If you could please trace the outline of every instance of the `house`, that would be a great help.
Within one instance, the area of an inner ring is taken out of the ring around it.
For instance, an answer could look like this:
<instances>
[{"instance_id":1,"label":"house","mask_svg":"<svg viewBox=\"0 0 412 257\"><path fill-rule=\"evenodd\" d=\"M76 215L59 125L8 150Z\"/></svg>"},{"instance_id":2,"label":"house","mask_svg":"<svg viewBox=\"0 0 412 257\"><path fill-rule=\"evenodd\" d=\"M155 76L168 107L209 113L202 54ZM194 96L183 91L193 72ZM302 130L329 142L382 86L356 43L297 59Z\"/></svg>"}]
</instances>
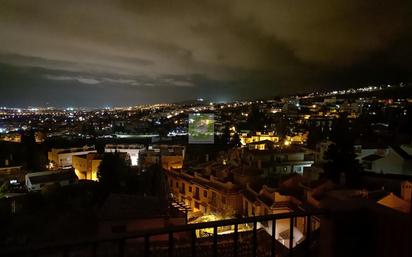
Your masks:
<instances>
[{"instance_id":1,"label":"house","mask_svg":"<svg viewBox=\"0 0 412 257\"><path fill-rule=\"evenodd\" d=\"M60 169L71 168L72 166L72 157L75 155L82 155L94 152L96 152L95 147L93 146L88 147L90 146L85 145L85 146L78 148L53 148L48 152L49 168L52 169Z\"/></svg>"},{"instance_id":2,"label":"house","mask_svg":"<svg viewBox=\"0 0 412 257\"><path fill-rule=\"evenodd\" d=\"M73 170L69 169L70 170L52 171L47 171L31 173L26 174L25 179L25 184L28 191L40 191L44 187L49 185L53 185L57 184L61 186L65 186L70 185L76 183L78 179Z\"/></svg>"},{"instance_id":3,"label":"house","mask_svg":"<svg viewBox=\"0 0 412 257\"><path fill-rule=\"evenodd\" d=\"M255 216L273 214L287 213L296 211L302 203L299 200L292 196L283 194L277 189L271 188L267 186L263 186L257 193L256 189L249 185L247 185L246 189L242 191L244 215L247 216ZM290 220L287 219L276 220L276 231L275 238L286 247L289 247ZM293 229L294 234L293 243L293 247L303 241L306 230L307 219L303 217L296 217ZM262 228L270 235L272 235L272 221L262 222L258 224L258 228Z\"/></svg>"},{"instance_id":4,"label":"house","mask_svg":"<svg viewBox=\"0 0 412 257\"><path fill-rule=\"evenodd\" d=\"M243 149L243 160L253 166L256 166L263 171L263 176L268 177L275 175L281 174L296 173L303 174L304 167L310 167L314 162L306 156L306 151L299 147L291 146L286 148L280 148L265 150L255 150Z\"/></svg>"},{"instance_id":5,"label":"house","mask_svg":"<svg viewBox=\"0 0 412 257\"><path fill-rule=\"evenodd\" d=\"M243 206L243 214L246 216L255 216L273 214L293 211L301 202L293 196L289 195L285 195L281 193L278 189L271 188L265 185L264 184L260 190L253 188L249 183L243 191L242 189L242 194L243 198L242 202Z\"/></svg>"},{"instance_id":6,"label":"house","mask_svg":"<svg viewBox=\"0 0 412 257\"><path fill-rule=\"evenodd\" d=\"M185 155L185 147L180 145L150 145L147 150L139 152L139 160L142 166L150 166L154 164L159 164L166 170L182 168Z\"/></svg>"},{"instance_id":7,"label":"house","mask_svg":"<svg viewBox=\"0 0 412 257\"><path fill-rule=\"evenodd\" d=\"M107 144L105 147L105 152L123 152L128 154L131 162L131 166L138 166L139 164L139 154L140 152L145 150L145 146L144 145L136 144Z\"/></svg>"},{"instance_id":8,"label":"house","mask_svg":"<svg viewBox=\"0 0 412 257\"><path fill-rule=\"evenodd\" d=\"M242 145L251 144L249 143L264 141L270 141L274 143L278 143L280 139L279 136L275 135L273 132L265 133L257 132L253 134L242 133L240 136L240 140Z\"/></svg>"},{"instance_id":9,"label":"house","mask_svg":"<svg viewBox=\"0 0 412 257\"><path fill-rule=\"evenodd\" d=\"M225 215L225 213L241 213L241 197L238 186L237 186L229 180L224 178L220 178L212 174L209 175L196 172L192 173L182 170L172 170L167 172L166 172L168 179L170 191L173 195L174 199L178 202L184 203L190 210L189 215L194 218L204 215L215 214Z\"/></svg>"},{"instance_id":10,"label":"house","mask_svg":"<svg viewBox=\"0 0 412 257\"><path fill-rule=\"evenodd\" d=\"M362 166L364 167L366 171L370 171L378 173L386 173L397 174L412 175L412 155L411 146L407 145L403 145L399 146L390 146L383 154L380 152L374 153L366 156L361 159Z\"/></svg>"},{"instance_id":11,"label":"house","mask_svg":"<svg viewBox=\"0 0 412 257\"><path fill-rule=\"evenodd\" d=\"M72 165L75 171L76 175L79 179L97 180L97 172L101 162L103 158L103 154L93 153L87 153L89 154L77 155L72 156Z\"/></svg>"},{"instance_id":12,"label":"house","mask_svg":"<svg viewBox=\"0 0 412 257\"><path fill-rule=\"evenodd\" d=\"M277 146L276 143L273 142L269 140L264 140L260 141L257 141L249 143L246 144L246 147L250 150L267 150L275 148Z\"/></svg>"},{"instance_id":13,"label":"house","mask_svg":"<svg viewBox=\"0 0 412 257\"><path fill-rule=\"evenodd\" d=\"M411 203L410 201L403 200L405 199L400 198L392 193L389 194L378 201L376 202L379 204L398 211L405 213L410 213Z\"/></svg>"}]
</instances>

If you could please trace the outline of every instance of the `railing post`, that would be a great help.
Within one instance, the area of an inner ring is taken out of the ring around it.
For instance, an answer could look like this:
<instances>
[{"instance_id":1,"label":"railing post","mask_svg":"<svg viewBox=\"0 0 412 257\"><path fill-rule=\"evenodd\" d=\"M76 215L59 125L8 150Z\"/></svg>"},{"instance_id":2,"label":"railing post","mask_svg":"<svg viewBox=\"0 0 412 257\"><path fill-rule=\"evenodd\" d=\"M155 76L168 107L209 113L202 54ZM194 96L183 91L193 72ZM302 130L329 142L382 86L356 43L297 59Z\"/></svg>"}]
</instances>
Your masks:
<instances>
[{"instance_id":1,"label":"railing post","mask_svg":"<svg viewBox=\"0 0 412 257\"><path fill-rule=\"evenodd\" d=\"M214 257L218 257L217 241L218 237L217 228L217 226L214 226L213 231L213 255Z\"/></svg>"},{"instance_id":2,"label":"railing post","mask_svg":"<svg viewBox=\"0 0 412 257\"><path fill-rule=\"evenodd\" d=\"M294 219L292 216L290 219L290 233L289 238L290 236L289 241L289 255L292 256L293 256L293 250L294 234Z\"/></svg>"},{"instance_id":3,"label":"railing post","mask_svg":"<svg viewBox=\"0 0 412 257\"><path fill-rule=\"evenodd\" d=\"M144 239L144 255L145 257L149 257L150 255L150 242L149 237L147 234Z\"/></svg>"},{"instance_id":4,"label":"railing post","mask_svg":"<svg viewBox=\"0 0 412 257\"><path fill-rule=\"evenodd\" d=\"M306 233L306 247L308 252L310 250L310 246L311 228L312 230L311 221L311 216L309 215L307 216Z\"/></svg>"},{"instance_id":5,"label":"railing post","mask_svg":"<svg viewBox=\"0 0 412 257\"><path fill-rule=\"evenodd\" d=\"M253 221L253 251L252 256L255 257L257 256L257 221L255 221L257 220Z\"/></svg>"},{"instance_id":6,"label":"railing post","mask_svg":"<svg viewBox=\"0 0 412 257\"><path fill-rule=\"evenodd\" d=\"M192 239L191 243L192 257L196 257L196 230L192 230Z\"/></svg>"},{"instance_id":7,"label":"railing post","mask_svg":"<svg viewBox=\"0 0 412 257\"><path fill-rule=\"evenodd\" d=\"M271 247L271 257L275 257L276 253L276 220L274 220L276 219L272 220L272 230Z\"/></svg>"},{"instance_id":8,"label":"railing post","mask_svg":"<svg viewBox=\"0 0 412 257\"><path fill-rule=\"evenodd\" d=\"M126 239L120 239L118 246L119 253L119 257L124 257L125 240Z\"/></svg>"},{"instance_id":9,"label":"railing post","mask_svg":"<svg viewBox=\"0 0 412 257\"><path fill-rule=\"evenodd\" d=\"M94 242L92 245L92 256L95 257L97 256L97 242Z\"/></svg>"},{"instance_id":10,"label":"railing post","mask_svg":"<svg viewBox=\"0 0 412 257\"><path fill-rule=\"evenodd\" d=\"M169 238L168 242L169 244L168 251L168 255L169 257L173 257L174 244L173 240L174 240L173 236L173 232L169 232Z\"/></svg>"},{"instance_id":11,"label":"railing post","mask_svg":"<svg viewBox=\"0 0 412 257\"><path fill-rule=\"evenodd\" d=\"M168 235L168 256L172 257L180 252L174 234L180 231L191 232L191 244L186 241L185 246L191 245L191 256L194 257L201 255L196 251L205 246L202 244L198 245L196 234L197 230L208 229L213 228L213 233L212 238L208 240L207 249L207 254L216 257L220 254L226 254L232 252L233 257L243 256L244 254L240 247L245 245L239 243L239 224L246 224L249 229L252 222L252 237L248 238L252 240L252 245L247 244L247 253L251 252L253 257L259 256L261 248L259 248L257 229L258 229L258 222L264 222L272 221L270 250L265 247L264 253L268 255L270 251L270 256L275 257L279 249L277 248L276 225L277 219L290 220L289 233L289 256L293 256L295 243L294 240L294 228L298 221L299 216L306 220L305 227L305 240L303 247L310 253L312 235L313 231L312 221L316 219L316 213L304 213L299 212L295 213L291 213L275 215L267 215L260 217L248 217L240 219L236 219L199 224L189 224L180 226L173 228L156 229L150 232L135 234L129 238L138 238L140 251L142 251L143 246L144 257L149 257L157 247L151 247L150 237L158 235ZM122 238L108 240L84 242L80 244L87 246L87 250L91 256L95 257L98 255L99 243L109 241L117 248L116 255L123 257L127 255L128 239ZM219 238L218 227L233 226L233 250L230 250L231 243L220 242L220 250L218 243ZM64 256L68 256L75 246L64 244L63 245L53 246ZM27 255L32 256L38 256L48 248L28 248L16 252L27 251ZM165 249L160 247L162 253ZM212 245L209 244L212 239Z\"/></svg>"},{"instance_id":12,"label":"railing post","mask_svg":"<svg viewBox=\"0 0 412 257\"><path fill-rule=\"evenodd\" d=\"M234 257L238 257L238 247L239 243L238 245L239 239L238 228L238 224L235 224L234 227L234 251L233 255Z\"/></svg>"},{"instance_id":13,"label":"railing post","mask_svg":"<svg viewBox=\"0 0 412 257\"><path fill-rule=\"evenodd\" d=\"M67 247L64 247L63 250L63 257L68 257L69 255L68 256L68 251Z\"/></svg>"}]
</instances>

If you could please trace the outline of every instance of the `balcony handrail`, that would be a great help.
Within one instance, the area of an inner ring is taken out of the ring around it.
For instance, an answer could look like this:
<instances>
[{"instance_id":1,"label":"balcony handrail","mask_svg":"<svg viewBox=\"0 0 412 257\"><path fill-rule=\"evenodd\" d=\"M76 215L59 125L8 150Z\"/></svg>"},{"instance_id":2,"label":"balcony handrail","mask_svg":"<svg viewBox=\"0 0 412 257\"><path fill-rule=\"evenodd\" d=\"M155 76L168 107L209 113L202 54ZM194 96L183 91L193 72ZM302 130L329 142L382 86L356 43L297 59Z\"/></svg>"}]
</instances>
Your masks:
<instances>
[{"instance_id":1,"label":"balcony handrail","mask_svg":"<svg viewBox=\"0 0 412 257\"><path fill-rule=\"evenodd\" d=\"M66 249L77 246L95 245L101 243L114 242L118 242L132 239L141 238L147 239L148 238L159 235L164 235L188 231L195 231L200 229L221 227L249 223L254 223L286 219L291 219L299 217L310 217L318 215L323 215L326 213L322 210L311 210L310 212L299 210L294 212L258 216L254 216L207 222L173 226L167 226L169 227L151 229L134 232L118 234L102 237L88 238L66 241L62 241L55 243L39 245L41 244L0 249L0 256L14 255L25 252L35 252L44 250L61 249Z\"/></svg>"}]
</instances>

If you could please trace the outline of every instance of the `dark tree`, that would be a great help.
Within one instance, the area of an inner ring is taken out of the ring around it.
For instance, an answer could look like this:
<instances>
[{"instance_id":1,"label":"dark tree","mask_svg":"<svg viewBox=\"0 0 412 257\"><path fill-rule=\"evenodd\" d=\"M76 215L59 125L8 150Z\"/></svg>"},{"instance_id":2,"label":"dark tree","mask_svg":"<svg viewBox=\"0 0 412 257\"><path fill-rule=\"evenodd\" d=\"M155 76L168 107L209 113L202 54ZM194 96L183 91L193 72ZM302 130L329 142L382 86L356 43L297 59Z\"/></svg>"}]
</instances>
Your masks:
<instances>
[{"instance_id":1,"label":"dark tree","mask_svg":"<svg viewBox=\"0 0 412 257\"><path fill-rule=\"evenodd\" d=\"M97 135L95 128L93 124L94 123L86 123L88 124L83 124L81 129L82 133L82 134L86 135L90 135L93 138L95 138Z\"/></svg>"},{"instance_id":2,"label":"dark tree","mask_svg":"<svg viewBox=\"0 0 412 257\"><path fill-rule=\"evenodd\" d=\"M97 175L100 183L106 191L110 192L123 193L133 193L138 192L138 174L132 171L129 164L122 158L118 152L113 153L109 153L105 154L101 163L100 163Z\"/></svg>"},{"instance_id":3,"label":"dark tree","mask_svg":"<svg viewBox=\"0 0 412 257\"><path fill-rule=\"evenodd\" d=\"M220 143L224 145L226 145L230 144L230 131L229 126L225 126L224 130L220 139Z\"/></svg>"},{"instance_id":4,"label":"dark tree","mask_svg":"<svg viewBox=\"0 0 412 257\"><path fill-rule=\"evenodd\" d=\"M322 128L319 126L313 126L309 128L309 133L307 141L307 146L312 149L314 149L319 142L323 139Z\"/></svg>"},{"instance_id":5,"label":"dark tree","mask_svg":"<svg viewBox=\"0 0 412 257\"><path fill-rule=\"evenodd\" d=\"M288 134L290 125L288 119L284 117L280 117L276 124L276 128L277 134L281 137L283 137L287 135Z\"/></svg>"},{"instance_id":6,"label":"dark tree","mask_svg":"<svg viewBox=\"0 0 412 257\"><path fill-rule=\"evenodd\" d=\"M231 144L236 147L242 146L241 145L241 141L238 133L235 133L231 141Z\"/></svg>"},{"instance_id":7,"label":"dark tree","mask_svg":"<svg viewBox=\"0 0 412 257\"><path fill-rule=\"evenodd\" d=\"M331 137L331 141L334 143L329 146L325 156L328 161L324 164L325 175L332 180L337 183L339 182L341 174L345 174L346 185L351 186L356 186L358 178L358 172L360 168L359 164L355 158L356 158L353 146L354 146L354 141L346 115L342 115L337 119L335 120L332 126Z\"/></svg>"},{"instance_id":8,"label":"dark tree","mask_svg":"<svg viewBox=\"0 0 412 257\"><path fill-rule=\"evenodd\" d=\"M253 107L252 105L251 111L248 117L247 122L247 126L250 130L255 131L262 131L264 127L264 124L265 118L264 114L260 112L259 107L258 105L254 105Z\"/></svg>"},{"instance_id":9,"label":"dark tree","mask_svg":"<svg viewBox=\"0 0 412 257\"><path fill-rule=\"evenodd\" d=\"M41 171L43 171L46 167L47 160L45 154L42 150L40 146L41 145L36 144L35 137L35 133L32 129L28 131L24 131L21 135L21 143L25 158L25 163L28 170L36 172Z\"/></svg>"},{"instance_id":10,"label":"dark tree","mask_svg":"<svg viewBox=\"0 0 412 257\"><path fill-rule=\"evenodd\" d=\"M156 164L149 167L144 174L143 179L145 189L144 191L146 195L155 196L160 198L161 199L167 199L167 196L169 192L167 181L165 177L164 171L160 165Z\"/></svg>"}]
</instances>

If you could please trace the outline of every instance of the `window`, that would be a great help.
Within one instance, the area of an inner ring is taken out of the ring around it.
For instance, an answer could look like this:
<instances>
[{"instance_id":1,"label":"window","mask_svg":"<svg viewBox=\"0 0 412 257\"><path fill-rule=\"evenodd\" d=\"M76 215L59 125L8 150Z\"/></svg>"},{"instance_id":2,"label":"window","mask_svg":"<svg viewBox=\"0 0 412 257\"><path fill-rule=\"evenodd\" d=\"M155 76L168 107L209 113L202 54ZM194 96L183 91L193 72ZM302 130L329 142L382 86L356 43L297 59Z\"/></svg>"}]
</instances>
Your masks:
<instances>
[{"instance_id":1,"label":"window","mask_svg":"<svg viewBox=\"0 0 412 257\"><path fill-rule=\"evenodd\" d=\"M199 192L199 188L197 187L195 187L195 193L193 197L194 197L194 198L199 200L200 197Z\"/></svg>"},{"instance_id":2,"label":"window","mask_svg":"<svg viewBox=\"0 0 412 257\"><path fill-rule=\"evenodd\" d=\"M223 195L222 197L222 203L225 204L226 204L226 199Z\"/></svg>"},{"instance_id":3,"label":"window","mask_svg":"<svg viewBox=\"0 0 412 257\"><path fill-rule=\"evenodd\" d=\"M195 208L198 209L199 209L199 203L197 202L195 202Z\"/></svg>"},{"instance_id":4,"label":"window","mask_svg":"<svg viewBox=\"0 0 412 257\"><path fill-rule=\"evenodd\" d=\"M192 192L192 186L189 186L189 192Z\"/></svg>"},{"instance_id":5,"label":"window","mask_svg":"<svg viewBox=\"0 0 412 257\"><path fill-rule=\"evenodd\" d=\"M176 188L180 187L179 186L179 183L177 181L176 183Z\"/></svg>"},{"instance_id":6,"label":"window","mask_svg":"<svg viewBox=\"0 0 412 257\"><path fill-rule=\"evenodd\" d=\"M204 190L204 197L207 197L207 193L208 194L206 190Z\"/></svg>"}]
</instances>

